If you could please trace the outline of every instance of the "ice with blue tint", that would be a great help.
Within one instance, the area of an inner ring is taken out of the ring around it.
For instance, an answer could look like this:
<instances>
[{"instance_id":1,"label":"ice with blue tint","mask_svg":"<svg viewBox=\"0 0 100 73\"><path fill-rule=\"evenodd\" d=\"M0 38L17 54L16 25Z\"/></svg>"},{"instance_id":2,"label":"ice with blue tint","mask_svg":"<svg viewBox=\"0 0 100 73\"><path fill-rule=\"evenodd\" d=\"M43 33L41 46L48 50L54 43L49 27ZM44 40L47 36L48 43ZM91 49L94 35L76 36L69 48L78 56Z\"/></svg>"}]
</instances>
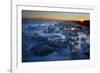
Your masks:
<instances>
[{"instance_id":1,"label":"ice with blue tint","mask_svg":"<svg viewBox=\"0 0 100 73\"><path fill-rule=\"evenodd\" d=\"M69 60L78 60L89 59L90 57L90 44L89 40L90 42L89 36L90 38L89 34L90 36L89 32L89 28L85 26L83 26L77 23L69 21L63 21L49 20L33 19L22 19L22 62L35 62L48 61L52 61ZM82 29L79 29L80 28Z\"/></svg>"}]
</instances>

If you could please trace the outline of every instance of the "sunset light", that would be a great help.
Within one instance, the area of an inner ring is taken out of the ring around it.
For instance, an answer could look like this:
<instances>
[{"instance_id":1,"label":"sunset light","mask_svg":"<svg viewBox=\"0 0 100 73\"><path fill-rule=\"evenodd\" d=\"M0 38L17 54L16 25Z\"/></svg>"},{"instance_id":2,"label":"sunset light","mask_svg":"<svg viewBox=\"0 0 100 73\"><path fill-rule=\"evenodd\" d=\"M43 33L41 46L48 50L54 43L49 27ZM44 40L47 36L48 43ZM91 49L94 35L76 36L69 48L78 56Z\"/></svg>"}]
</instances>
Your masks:
<instances>
[{"instance_id":1,"label":"sunset light","mask_svg":"<svg viewBox=\"0 0 100 73\"><path fill-rule=\"evenodd\" d=\"M44 11L38 11L40 12L36 11L26 11L24 9L22 15L23 13L22 17L23 16L22 18L32 18L30 19L35 18L48 19L58 20L62 20L75 21L79 21L83 22L85 20L90 20L90 18L89 13L84 13L70 12L56 12L50 11L52 12ZM80 21L80 19L81 19L81 20Z\"/></svg>"},{"instance_id":2,"label":"sunset light","mask_svg":"<svg viewBox=\"0 0 100 73\"><path fill-rule=\"evenodd\" d=\"M85 21L82 19L79 21L82 23Z\"/></svg>"}]
</instances>

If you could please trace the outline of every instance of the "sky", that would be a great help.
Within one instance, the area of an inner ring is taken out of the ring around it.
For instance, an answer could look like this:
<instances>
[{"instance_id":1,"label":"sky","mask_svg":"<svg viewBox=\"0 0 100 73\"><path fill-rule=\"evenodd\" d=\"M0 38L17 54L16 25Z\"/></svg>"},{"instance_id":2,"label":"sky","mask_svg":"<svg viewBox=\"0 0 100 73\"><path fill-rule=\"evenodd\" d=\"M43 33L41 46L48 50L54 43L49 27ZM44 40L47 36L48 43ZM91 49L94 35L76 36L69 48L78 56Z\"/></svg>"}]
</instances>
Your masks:
<instances>
[{"instance_id":1,"label":"sky","mask_svg":"<svg viewBox=\"0 0 100 73\"><path fill-rule=\"evenodd\" d=\"M50 11L52 12L48 11L50 12L46 11L35 11L23 10L22 13L22 17L25 18L37 18L48 19L61 20L72 20L79 21L90 20L90 14L89 13L85 13L71 12L56 12Z\"/></svg>"}]
</instances>

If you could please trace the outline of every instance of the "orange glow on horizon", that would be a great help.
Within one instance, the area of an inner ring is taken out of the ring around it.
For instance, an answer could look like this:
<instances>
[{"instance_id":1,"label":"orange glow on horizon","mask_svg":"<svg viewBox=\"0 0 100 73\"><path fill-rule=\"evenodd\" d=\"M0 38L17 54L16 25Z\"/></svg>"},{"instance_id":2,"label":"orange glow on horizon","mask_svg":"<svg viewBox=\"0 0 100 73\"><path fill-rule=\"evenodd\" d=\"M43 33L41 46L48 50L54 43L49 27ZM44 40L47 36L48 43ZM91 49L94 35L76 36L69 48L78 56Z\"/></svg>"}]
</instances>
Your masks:
<instances>
[{"instance_id":1,"label":"orange glow on horizon","mask_svg":"<svg viewBox=\"0 0 100 73\"><path fill-rule=\"evenodd\" d=\"M39 11L30 11L26 10L28 11L23 11L22 13L22 17L25 18L31 18L29 19L35 18L48 19L54 20L58 20L71 21L77 21L84 22L86 20L90 20L90 16L89 13L81 13L67 12L53 12Z\"/></svg>"},{"instance_id":2,"label":"orange glow on horizon","mask_svg":"<svg viewBox=\"0 0 100 73\"><path fill-rule=\"evenodd\" d=\"M85 21L82 19L79 21L82 23Z\"/></svg>"}]
</instances>

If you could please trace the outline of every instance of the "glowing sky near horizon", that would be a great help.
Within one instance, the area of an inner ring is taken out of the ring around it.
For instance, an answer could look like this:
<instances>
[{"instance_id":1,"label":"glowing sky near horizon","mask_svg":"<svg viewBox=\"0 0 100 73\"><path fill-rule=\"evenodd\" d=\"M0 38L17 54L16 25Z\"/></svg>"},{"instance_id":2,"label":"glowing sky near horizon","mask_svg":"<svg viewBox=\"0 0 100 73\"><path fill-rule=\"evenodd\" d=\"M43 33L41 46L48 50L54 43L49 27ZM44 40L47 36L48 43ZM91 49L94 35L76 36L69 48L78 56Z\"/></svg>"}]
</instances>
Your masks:
<instances>
[{"instance_id":1,"label":"glowing sky near horizon","mask_svg":"<svg viewBox=\"0 0 100 73\"><path fill-rule=\"evenodd\" d=\"M84 20L90 20L90 14L88 13L83 13L69 12L52 12L48 11L50 12L46 11L35 11L23 10L22 13L22 17L25 18L36 18L49 19L62 20L75 20L79 21Z\"/></svg>"}]
</instances>

